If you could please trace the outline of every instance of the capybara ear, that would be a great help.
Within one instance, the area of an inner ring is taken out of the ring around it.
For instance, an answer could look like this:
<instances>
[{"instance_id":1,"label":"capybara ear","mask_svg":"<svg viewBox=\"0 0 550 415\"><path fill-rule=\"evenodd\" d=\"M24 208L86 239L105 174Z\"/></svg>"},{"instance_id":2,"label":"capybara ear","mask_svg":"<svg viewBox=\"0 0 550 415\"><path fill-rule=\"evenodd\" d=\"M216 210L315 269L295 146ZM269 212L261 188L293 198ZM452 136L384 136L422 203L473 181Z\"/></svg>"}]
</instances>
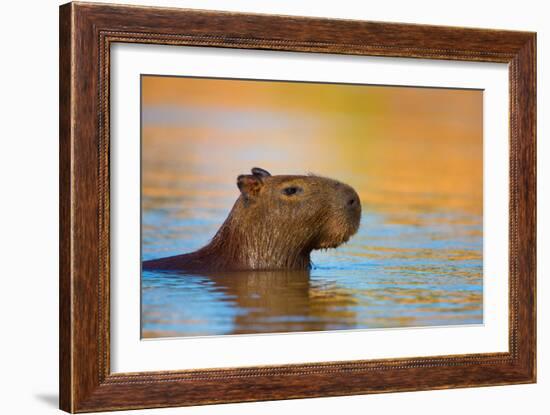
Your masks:
<instances>
[{"instance_id":1,"label":"capybara ear","mask_svg":"<svg viewBox=\"0 0 550 415\"><path fill-rule=\"evenodd\" d=\"M263 177L268 177L272 175L266 170L258 167L255 167L251 169L251 171L254 176Z\"/></svg>"},{"instance_id":2,"label":"capybara ear","mask_svg":"<svg viewBox=\"0 0 550 415\"><path fill-rule=\"evenodd\" d=\"M252 197L257 195L263 185L261 178L255 175L239 175L237 179L237 185L242 194L247 198Z\"/></svg>"}]
</instances>

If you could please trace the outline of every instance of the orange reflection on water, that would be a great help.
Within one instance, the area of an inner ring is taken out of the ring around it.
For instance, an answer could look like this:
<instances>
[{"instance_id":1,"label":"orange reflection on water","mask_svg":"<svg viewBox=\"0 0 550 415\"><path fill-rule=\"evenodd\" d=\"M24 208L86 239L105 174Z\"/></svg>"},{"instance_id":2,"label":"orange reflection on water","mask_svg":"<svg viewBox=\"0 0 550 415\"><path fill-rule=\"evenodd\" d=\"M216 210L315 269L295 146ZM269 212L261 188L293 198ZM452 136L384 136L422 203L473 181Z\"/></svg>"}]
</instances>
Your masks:
<instances>
[{"instance_id":1,"label":"orange reflection on water","mask_svg":"<svg viewBox=\"0 0 550 415\"><path fill-rule=\"evenodd\" d=\"M319 266L306 278L282 278L277 282L255 275L240 276L240 282L219 275L208 281L225 300L211 298L201 291L203 280L175 290L172 279L164 294L185 298L187 310L167 301L153 300L154 286L162 280L151 275L152 286L144 286L144 336L269 332L473 323L482 323L483 103L482 91L421 88L223 80L148 76L142 77L142 163L143 251L147 258L192 251L207 242L221 224L238 195L235 178L257 165L275 174L303 174L311 172L340 180L353 186L360 195L363 208L362 227L346 246L317 255L314 259ZM201 317L205 310L219 310L220 316L229 313L230 324L213 312ZM184 297L191 291L196 297ZM276 291L286 298L276 298Z\"/></svg>"}]
</instances>

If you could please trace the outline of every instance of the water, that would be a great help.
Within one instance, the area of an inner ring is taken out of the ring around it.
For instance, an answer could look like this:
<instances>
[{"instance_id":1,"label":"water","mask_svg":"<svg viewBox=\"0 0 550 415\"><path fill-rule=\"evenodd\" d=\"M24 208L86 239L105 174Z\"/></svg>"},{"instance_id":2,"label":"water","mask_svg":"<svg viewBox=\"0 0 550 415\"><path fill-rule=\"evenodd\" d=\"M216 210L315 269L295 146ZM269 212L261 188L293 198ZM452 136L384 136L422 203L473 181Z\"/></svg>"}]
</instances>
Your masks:
<instances>
[{"instance_id":1,"label":"water","mask_svg":"<svg viewBox=\"0 0 550 415\"><path fill-rule=\"evenodd\" d=\"M160 83L143 84L142 176L142 251L144 260L190 252L205 245L223 222L238 195L234 179L256 165L277 174L318 173L352 185L360 196L363 209L360 230L348 243L336 249L312 253L313 267L309 272L218 272L205 275L146 271L142 273L142 334L143 338L235 334L479 324L483 323L482 198L482 153L481 94L477 91L453 91L407 88L375 88L353 91L353 107L346 111L338 109L350 93L350 88L330 92L334 108L323 109L324 101L304 98L315 85L294 84L284 91L285 105L261 101L268 92L240 84L238 91L220 81L180 80L161 79L167 92L177 91L177 102L159 100L164 90ZM288 88L281 82L272 88Z\"/></svg>"},{"instance_id":2,"label":"water","mask_svg":"<svg viewBox=\"0 0 550 415\"><path fill-rule=\"evenodd\" d=\"M252 272L214 273L207 275L145 271L142 276L143 292L143 337L155 337L284 332L468 324L480 323L482 318L481 299L481 259L474 254L480 250L479 239L468 236L468 230L480 231L477 224L465 228L465 235L454 235L453 228L443 223L418 228L410 225L386 225L382 216L367 212L363 216L360 230L351 243L332 251L313 254L314 268L308 272ZM148 241L160 245L164 239ZM145 255L150 259L156 255Z\"/></svg>"}]
</instances>

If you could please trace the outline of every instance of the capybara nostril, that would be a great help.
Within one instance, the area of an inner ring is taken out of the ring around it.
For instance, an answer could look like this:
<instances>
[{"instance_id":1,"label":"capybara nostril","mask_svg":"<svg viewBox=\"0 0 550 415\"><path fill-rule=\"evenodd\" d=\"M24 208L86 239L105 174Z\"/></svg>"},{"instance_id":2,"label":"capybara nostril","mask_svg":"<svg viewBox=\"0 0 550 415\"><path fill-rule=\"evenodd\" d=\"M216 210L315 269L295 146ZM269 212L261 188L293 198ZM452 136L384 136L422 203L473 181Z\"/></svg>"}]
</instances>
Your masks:
<instances>
[{"instance_id":1,"label":"capybara nostril","mask_svg":"<svg viewBox=\"0 0 550 415\"><path fill-rule=\"evenodd\" d=\"M354 198L350 198L347 203L349 207L350 206L354 206L356 203L356 199Z\"/></svg>"}]
</instances>

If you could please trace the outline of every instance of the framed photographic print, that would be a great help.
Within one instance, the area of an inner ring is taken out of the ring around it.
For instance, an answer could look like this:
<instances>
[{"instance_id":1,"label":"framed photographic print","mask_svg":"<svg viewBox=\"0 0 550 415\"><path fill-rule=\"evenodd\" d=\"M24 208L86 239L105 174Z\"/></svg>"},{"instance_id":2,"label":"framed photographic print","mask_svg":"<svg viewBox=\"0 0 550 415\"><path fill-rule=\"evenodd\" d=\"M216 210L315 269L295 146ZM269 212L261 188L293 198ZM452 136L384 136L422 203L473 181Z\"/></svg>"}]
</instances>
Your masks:
<instances>
[{"instance_id":1,"label":"framed photographic print","mask_svg":"<svg viewBox=\"0 0 550 415\"><path fill-rule=\"evenodd\" d=\"M526 383L536 380L535 269L536 37L534 33L478 29L82 3L70 3L60 7L60 407L68 413Z\"/></svg>"}]
</instances>

